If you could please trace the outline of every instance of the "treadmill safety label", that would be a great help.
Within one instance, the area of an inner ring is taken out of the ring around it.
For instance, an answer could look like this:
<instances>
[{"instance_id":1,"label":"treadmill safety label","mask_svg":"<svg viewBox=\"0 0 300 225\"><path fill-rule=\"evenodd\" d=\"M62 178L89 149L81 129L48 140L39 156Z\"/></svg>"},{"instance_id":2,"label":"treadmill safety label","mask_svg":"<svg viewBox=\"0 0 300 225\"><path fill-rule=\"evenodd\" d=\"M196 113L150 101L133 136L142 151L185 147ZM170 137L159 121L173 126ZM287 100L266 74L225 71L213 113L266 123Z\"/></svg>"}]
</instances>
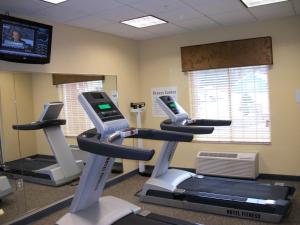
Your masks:
<instances>
[{"instance_id":1,"label":"treadmill safety label","mask_svg":"<svg viewBox=\"0 0 300 225\"><path fill-rule=\"evenodd\" d=\"M166 95L172 96L175 100L177 100L178 90L177 92L177 87L156 87L158 88L153 88L151 89L152 107L152 116L155 117L167 117L167 116L160 107L156 100L158 97Z\"/></svg>"}]
</instances>

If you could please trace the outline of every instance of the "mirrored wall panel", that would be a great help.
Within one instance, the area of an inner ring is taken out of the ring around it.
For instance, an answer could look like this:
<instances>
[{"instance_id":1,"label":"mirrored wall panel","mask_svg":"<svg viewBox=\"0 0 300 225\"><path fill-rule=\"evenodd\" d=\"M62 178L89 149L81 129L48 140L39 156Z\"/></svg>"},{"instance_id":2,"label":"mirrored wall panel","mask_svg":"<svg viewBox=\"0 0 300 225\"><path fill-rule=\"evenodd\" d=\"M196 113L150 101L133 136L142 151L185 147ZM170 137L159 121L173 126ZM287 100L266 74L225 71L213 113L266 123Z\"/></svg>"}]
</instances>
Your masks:
<instances>
[{"instance_id":1,"label":"mirrored wall panel","mask_svg":"<svg viewBox=\"0 0 300 225\"><path fill-rule=\"evenodd\" d=\"M0 72L0 101L1 148L0 189L0 224L17 218L27 213L55 202L74 194L81 173L88 155L77 147L76 136L86 130L94 127L81 107L77 99L78 93L97 90L105 90L114 100L117 105L117 76L91 75L59 74L27 73L10 73ZM117 159L112 172L111 177L118 175L123 172L123 162Z\"/></svg>"}]
</instances>

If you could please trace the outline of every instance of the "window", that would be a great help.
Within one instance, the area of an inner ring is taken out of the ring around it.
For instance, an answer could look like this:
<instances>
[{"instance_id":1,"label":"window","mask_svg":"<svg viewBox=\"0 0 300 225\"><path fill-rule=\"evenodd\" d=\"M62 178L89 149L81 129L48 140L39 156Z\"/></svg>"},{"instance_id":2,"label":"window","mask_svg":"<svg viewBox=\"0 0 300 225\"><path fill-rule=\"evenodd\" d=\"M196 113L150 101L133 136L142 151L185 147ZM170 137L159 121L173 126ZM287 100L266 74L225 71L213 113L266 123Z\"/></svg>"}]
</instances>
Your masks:
<instances>
[{"instance_id":1,"label":"window","mask_svg":"<svg viewBox=\"0 0 300 225\"><path fill-rule=\"evenodd\" d=\"M60 101L64 102L64 106L61 114L67 121L66 125L63 128L64 134L67 136L76 136L82 132L91 128L94 127L92 123L81 106L78 100L78 95L83 92L102 90L103 84L101 80L97 81L93 81L74 83L64 84L58 85L58 88Z\"/></svg>"},{"instance_id":2,"label":"window","mask_svg":"<svg viewBox=\"0 0 300 225\"><path fill-rule=\"evenodd\" d=\"M191 111L192 117L198 118L215 119L229 119L233 121L230 127L216 127L212 135L200 135L196 136L196 140L205 141L230 142L270 143L270 122L269 99L268 76L269 66L253 66L251 67L245 67L196 71L188 73L190 89Z\"/></svg>"}]
</instances>

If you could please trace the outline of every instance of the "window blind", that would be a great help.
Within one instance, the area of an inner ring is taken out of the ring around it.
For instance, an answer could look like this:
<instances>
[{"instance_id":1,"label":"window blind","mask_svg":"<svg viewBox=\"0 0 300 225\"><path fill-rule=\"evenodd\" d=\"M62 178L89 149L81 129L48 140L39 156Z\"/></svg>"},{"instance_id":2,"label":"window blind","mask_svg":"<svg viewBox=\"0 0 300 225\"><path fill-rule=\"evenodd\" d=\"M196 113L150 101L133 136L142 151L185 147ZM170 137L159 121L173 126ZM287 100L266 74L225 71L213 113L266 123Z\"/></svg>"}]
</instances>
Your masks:
<instances>
[{"instance_id":1,"label":"window blind","mask_svg":"<svg viewBox=\"0 0 300 225\"><path fill-rule=\"evenodd\" d=\"M252 66L250 67L245 67L221 69L204 70L191 72L188 73L190 90L190 104L192 117L198 118L215 119L227 119L232 120L232 125L228 127L216 127L212 135L197 135L196 140L206 141L229 142L269 143L271 141L269 99L268 74L269 66Z\"/></svg>"},{"instance_id":2,"label":"window blind","mask_svg":"<svg viewBox=\"0 0 300 225\"><path fill-rule=\"evenodd\" d=\"M102 90L103 88L103 83L101 79L97 81L92 81L75 83L63 84L57 85L60 99L64 104L63 111L62 109L61 117L67 120L66 126L63 126L63 131L66 136L76 136L82 132L91 128L94 127L92 123L81 106L78 100L78 95L83 92Z\"/></svg>"}]
</instances>

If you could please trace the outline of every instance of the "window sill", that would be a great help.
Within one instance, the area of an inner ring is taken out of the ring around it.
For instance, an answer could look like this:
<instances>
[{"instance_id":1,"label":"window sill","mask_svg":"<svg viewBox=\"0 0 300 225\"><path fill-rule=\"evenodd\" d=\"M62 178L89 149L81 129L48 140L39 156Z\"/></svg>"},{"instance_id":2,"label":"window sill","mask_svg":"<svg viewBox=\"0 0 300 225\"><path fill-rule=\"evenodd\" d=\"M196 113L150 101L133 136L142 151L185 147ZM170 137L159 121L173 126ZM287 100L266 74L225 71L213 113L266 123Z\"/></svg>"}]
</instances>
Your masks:
<instances>
[{"instance_id":1,"label":"window sill","mask_svg":"<svg viewBox=\"0 0 300 225\"><path fill-rule=\"evenodd\" d=\"M66 138L77 138L77 135L65 135Z\"/></svg>"},{"instance_id":2,"label":"window sill","mask_svg":"<svg viewBox=\"0 0 300 225\"><path fill-rule=\"evenodd\" d=\"M196 143L211 144L223 144L240 145L272 145L272 142L244 142L240 141L242 142L234 141L205 141L197 140L193 140L192 143Z\"/></svg>"}]
</instances>

